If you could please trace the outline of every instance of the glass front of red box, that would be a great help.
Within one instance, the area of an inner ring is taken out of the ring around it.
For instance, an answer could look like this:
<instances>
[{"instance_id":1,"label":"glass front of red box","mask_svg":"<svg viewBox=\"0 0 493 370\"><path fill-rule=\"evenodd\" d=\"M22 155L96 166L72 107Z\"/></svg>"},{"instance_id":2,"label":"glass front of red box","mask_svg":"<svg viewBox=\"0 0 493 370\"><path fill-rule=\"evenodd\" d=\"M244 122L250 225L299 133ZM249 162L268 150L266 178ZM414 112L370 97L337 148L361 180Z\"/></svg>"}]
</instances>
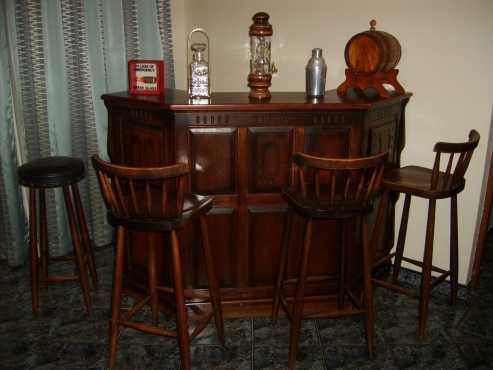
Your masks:
<instances>
[{"instance_id":1,"label":"glass front of red box","mask_svg":"<svg viewBox=\"0 0 493 370\"><path fill-rule=\"evenodd\" d=\"M128 63L128 89L131 94L140 95L158 95L162 93L164 89L164 62L161 60L130 60Z\"/></svg>"}]
</instances>

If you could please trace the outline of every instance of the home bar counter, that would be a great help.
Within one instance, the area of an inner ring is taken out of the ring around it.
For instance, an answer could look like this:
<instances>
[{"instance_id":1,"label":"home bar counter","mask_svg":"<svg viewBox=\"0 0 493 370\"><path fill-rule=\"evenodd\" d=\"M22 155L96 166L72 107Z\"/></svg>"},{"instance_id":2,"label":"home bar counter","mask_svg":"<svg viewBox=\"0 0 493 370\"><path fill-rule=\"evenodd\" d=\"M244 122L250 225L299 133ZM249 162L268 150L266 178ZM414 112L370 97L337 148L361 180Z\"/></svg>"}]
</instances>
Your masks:
<instances>
[{"instance_id":1,"label":"home bar counter","mask_svg":"<svg viewBox=\"0 0 493 370\"><path fill-rule=\"evenodd\" d=\"M316 101L307 100L303 92L273 92L270 101L250 101L247 93L213 93L208 104L190 104L186 91L167 89L161 96L133 96L125 92L102 95L108 111L108 152L112 162L130 166L155 167L179 162L188 164L190 171L188 187L191 192L214 196L214 206L207 218L216 271L220 282L225 316L269 315L287 207L281 198L281 190L293 182L292 153L299 151L314 155L339 158L367 156L389 150L389 166L398 166L404 143L405 108L411 93L384 99L374 98L340 98L335 91L328 91L324 99ZM360 264L359 233L354 231L359 225L343 225L334 221L319 221L314 226L310 273L317 275L335 272L334 258L340 245L346 246L348 251L346 274L355 284L359 283L353 272ZM194 225L179 233L182 247L186 286L193 289L203 289L207 281L200 250L200 228ZM127 272L144 281L147 249L150 243L165 243L164 236L152 233L133 233L128 240ZM305 308L313 314L334 309L335 284L314 285L308 292L314 298ZM294 220L287 274L294 275L303 236L303 226L299 220ZM384 236L375 249L376 257L388 254L393 242L394 200L387 210ZM164 264L158 267L161 280L170 281L170 270ZM139 286L127 286L128 291L138 292ZM157 248L163 253L168 253L167 248Z\"/></svg>"}]
</instances>

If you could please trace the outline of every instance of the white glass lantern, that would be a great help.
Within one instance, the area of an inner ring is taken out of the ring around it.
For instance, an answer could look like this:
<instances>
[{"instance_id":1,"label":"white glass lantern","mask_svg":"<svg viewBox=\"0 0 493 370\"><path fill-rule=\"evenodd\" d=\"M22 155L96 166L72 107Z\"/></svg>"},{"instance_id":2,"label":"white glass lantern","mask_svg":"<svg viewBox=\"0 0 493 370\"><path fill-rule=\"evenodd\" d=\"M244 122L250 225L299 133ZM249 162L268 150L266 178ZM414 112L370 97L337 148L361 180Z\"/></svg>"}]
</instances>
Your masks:
<instances>
[{"instance_id":1,"label":"white glass lantern","mask_svg":"<svg viewBox=\"0 0 493 370\"><path fill-rule=\"evenodd\" d=\"M209 38L205 30L200 28L196 28L190 32L188 39L187 58L188 72L187 70L188 82L188 94L190 99L210 99L210 78L209 55ZM192 43L192 37L194 33L199 33L203 34L207 43L197 42ZM191 53L191 62L189 57Z\"/></svg>"}]
</instances>

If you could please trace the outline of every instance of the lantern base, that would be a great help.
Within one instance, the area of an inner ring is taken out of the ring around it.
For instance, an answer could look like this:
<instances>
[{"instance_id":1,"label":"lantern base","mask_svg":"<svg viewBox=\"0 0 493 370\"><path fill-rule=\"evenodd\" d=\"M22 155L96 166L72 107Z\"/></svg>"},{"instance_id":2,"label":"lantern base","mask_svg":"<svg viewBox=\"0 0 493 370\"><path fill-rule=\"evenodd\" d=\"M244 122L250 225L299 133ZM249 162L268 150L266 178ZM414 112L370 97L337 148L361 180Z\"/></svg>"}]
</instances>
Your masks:
<instances>
[{"instance_id":1,"label":"lantern base","mask_svg":"<svg viewBox=\"0 0 493 370\"><path fill-rule=\"evenodd\" d=\"M271 95L268 88L271 86L271 78L272 78L271 74L262 75L254 74L249 74L248 79L248 85L250 89L249 97L256 99L266 99L271 97Z\"/></svg>"}]
</instances>

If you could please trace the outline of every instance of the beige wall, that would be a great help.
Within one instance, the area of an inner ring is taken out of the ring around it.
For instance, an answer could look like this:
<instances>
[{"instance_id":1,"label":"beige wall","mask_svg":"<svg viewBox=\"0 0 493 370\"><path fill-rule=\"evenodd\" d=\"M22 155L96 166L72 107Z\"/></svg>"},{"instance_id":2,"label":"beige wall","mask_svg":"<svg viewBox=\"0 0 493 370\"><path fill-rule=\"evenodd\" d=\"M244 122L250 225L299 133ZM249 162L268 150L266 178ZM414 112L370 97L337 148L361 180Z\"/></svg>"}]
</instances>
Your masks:
<instances>
[{"instance_id":1,"label":"beige wall","mask_svg":"<svg viewBox=\"0 0 493 370\"><path fill-rule=\"evenodd\" d=\"M471 128L476 128L483 137L473 159L468 173L466 190L459 197L460 282L464 283L468 280L470 258L473 251L482 186L493 99L493 16L493 0L422 0L408 1L386 0L370 1L362 0L346 1L314 0L299 1L289 0L172 0L174 25L176 86L185 89L185 42L187 33L194 27L203 27L208 31L211 41L212 91L247 91L246 80L248 72L248 31L253 13L264 11L270 14L273 27L272 56L280 71L273 78L271 91L304 91L304 68L313 47L322 47L328 67L327 89L336 88L344 79L344 46L351 36L368 28L369 19L376 18L377 28L391 33L399 39L402 46L399 80L406 89L414 93L407 109L406 145L402 157L402 165L413 164L428 166L432 164L432 146L437 141L463 141ZM406 254L413 257L421 256L426 221L427 203L417 199L412 202ZM449 203L440 201L437 209L436 246L435 257L438 265L448 267Z\"/></svg>"}]
</instances>

